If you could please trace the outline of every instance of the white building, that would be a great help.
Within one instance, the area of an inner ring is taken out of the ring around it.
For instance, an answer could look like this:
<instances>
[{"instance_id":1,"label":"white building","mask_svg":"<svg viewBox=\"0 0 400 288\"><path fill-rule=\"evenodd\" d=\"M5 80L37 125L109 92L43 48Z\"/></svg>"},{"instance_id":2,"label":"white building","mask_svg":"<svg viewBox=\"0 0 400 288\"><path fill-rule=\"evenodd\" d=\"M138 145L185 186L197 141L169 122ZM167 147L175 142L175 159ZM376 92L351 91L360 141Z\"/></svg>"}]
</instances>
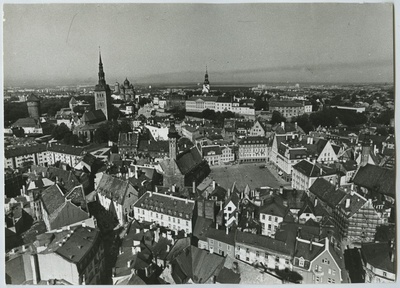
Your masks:
<instances>
[{"instance_id":1,"label":"white building","mask_svg":"<svg viewBox=\"0 0 400 288\"><path fill-rule=\"evenodd\" d=\"M170 195L147 191L134 205L134 216L136 220L141 221L153 222L176 232L183 230L187 234L191 234L193 227L192 221L195 205L195 201L181 198Z\"/></svg>"},{"instance_id":2,"label":"white building","mask_svg":"<svg viewBox=\"0 0 400 288\"><path fill-rule=\"evenodd\" d=\"M145 126L150 132L152 136L156 141L160 140L167 141L168 139L169 128L166 126L161 126L161 127L149 125L145 125Z\"/></svg>"},{"instance_id":3,"label":"white building","mask_svg":"<svg viewBox=\"0 0 400 288\"><path fill-rule=\"evenodd\" d=\"M48 155L46 147L44 144L38 144L36 145L17 146L15 147L9 148L5 150L4 167L14 169L21 167L26 164L27 165L32 164L36 165L45 166L49 163Z\"/></svg>"}]
</instances>

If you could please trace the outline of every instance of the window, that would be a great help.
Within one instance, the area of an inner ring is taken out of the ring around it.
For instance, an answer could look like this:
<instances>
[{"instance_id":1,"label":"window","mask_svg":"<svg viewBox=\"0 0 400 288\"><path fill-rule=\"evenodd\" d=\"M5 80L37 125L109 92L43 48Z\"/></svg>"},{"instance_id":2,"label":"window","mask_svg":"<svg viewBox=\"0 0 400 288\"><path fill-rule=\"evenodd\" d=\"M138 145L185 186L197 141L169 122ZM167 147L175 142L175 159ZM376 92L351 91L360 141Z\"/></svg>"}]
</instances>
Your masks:
<instances>
[{"instance_id":1,"label":"window","mask_svg":"<svg viewBox=\"0 0 400 288\"><path fill-rule=\"evenodd\" d=\"M334 284L335 283L335 279L329 278L328 278L327 282L330 284Z\"/></svg>"},{"instance_id":2,"label":"window","mask_svg":"<svg viewBox=\"0 0 400 288\"><path fill-rule=\"evenodd\" d=\"M315 282L318 283L320 282L320 277L316 276L315 278Z\"/></svg>"},{"instance_id":3,"label":"window","mask_svg":"<svg viewBox=\"0 0 400 288\"><path fill-rule=\"evenodd\" d=\"M246 261L249 261L249 257L246 257Z\"/></svg>"},{"instance_id":4,"label":"window","mask_svg":"<svg viewBox=\"0 0 400 288\"><path fill-rule=\"evenodd\" d=\"M246 250L246 253L250 253L250 249L248 247Z\"/></svg>"},{"instance_id":5,"label":"window","mask_svg":"<svg viewBox=\"0 0 400 288\"><path fill-rule=\"evenodd\" d=\"M256 257L259 257L259 251L256 251Z\"/></svg>"},{"instance_id":6,"label":"window","mask_svg":"<svg viewBox=\"0 0 400 288\"><path fill-rule=\"evenodd\" d=\"M186 221L186 226L189 226L189 221Z\"/></svg>"},{"instance_id":7,"label":"window","mask_svg":"<svg viewBox=\"0 0 400 288\"><path fill-rule=\"evenodd\" d=\"M272 219L271 215L270 217L269 215L268 220L271 221Z\"/></svg>"},{"instance_id":8,"label":"window","mask_svg":"<svg viewBox=\"0 0 400 288\"><path fill-rule=\"evenodd\" d=\"M322 261L323 264L330 264L330 261L326 258L325 257Z\"/></svg>"},{"instance_id":9,"label":"window","mask_svg":"<svg viewBox=\"0 0 400 288\"><path fill-rule=\"evenodd\" d=\"M299 265L300 267L304 267L304 263L305 263L303 258L300 258L299 261Z\"/></svg>"},{"instance_id":10,"label":"window","mask_svg":"<svg viewBox=\"0 0 400 288\"><path fill-rule=\"evenodd\" d=\"M383 276L386 277L387 277L387 273L385 272L383 272Z\"/></svg>"},{"instance_id":11,"label":"window","mask_svg":"<svg viewBox=\"0 0 400 288\"><path fill-rule=\"evenodd\" d=\"M229 245L227 245L227 251L230 251L231 250L231 246Z\"/></svg>"},{"instance_id":12,"label":"window","mask_svg":"<svg viewBox=\"0 0 400 288\"><path fill-rule=\"evenodd\" d=\"M237 246L237 250L240 251L241 247L239 246Z\"/></svg>"},{"instance_id":13,"label":"window","mask_svg":"<svg viewBox=\"0 0 400 288\"><path fill-rule=\"evenodd\" d=\"M214 244L214 240L212 239L210 239L210 244Z\"/></svg>"},{"instance_id":14,"label":"window","mask_svg":"<svg viewBox=\"0 0 400 288\"><path fill-rule=\"evenodd\" d=\"M275 222L278 222L278 217L275 217Z\"/></svg>"},{"instance_id":15,"label":"window","mask_svg":"<svg viewBox=\"0 0 400 288\"><path fill-rule=\"evenodd\" d=\"M262 220L265 220L265 215L262 215Z\"/></svg>"},{"instance_id":16,"label":"window","mask_svg":"<svg viewBox=\"0 0 400 288\"><path fill-rule=\"evenodd\" d=\"M336 270L334 269L332 269L332 275L336 275Z\"/></svg>"},{"instance_id":17,"label":"window","mask_svg":"<svg viewBox=\"0 0 400 288\"><path fill-rule=\"evenodd\" d=\"M218 247L222 247L222 243L220 242L218 242Z\"/></svg>"},{"instance_id":18,"label":"window","mask_svg":"<svg viewBox=\"0 0 400 288\"><path fill-rule=\"evenodd\" d=\"M268 224L268 230L271 230L271 224Z\"/></svg>"},{"instance_id":19,"label":"window","mask_svg":"<svg viewBox=\"0 0 400 288\"><path fill-rule=\"evenodd\" d=\"M276 255L275 261L278 262L279 262L280 258L277 256Z\"/></svg>"},{"instance_id":20,"label":"window","mask_svg":"<svg viewBox=\"0 0 400 288\"><path fill-rule=\"evenodd\" d=\"M268 255L269 254L265 253L264 257L267 262L268 259Z\"/></svg>"}]
</instances>

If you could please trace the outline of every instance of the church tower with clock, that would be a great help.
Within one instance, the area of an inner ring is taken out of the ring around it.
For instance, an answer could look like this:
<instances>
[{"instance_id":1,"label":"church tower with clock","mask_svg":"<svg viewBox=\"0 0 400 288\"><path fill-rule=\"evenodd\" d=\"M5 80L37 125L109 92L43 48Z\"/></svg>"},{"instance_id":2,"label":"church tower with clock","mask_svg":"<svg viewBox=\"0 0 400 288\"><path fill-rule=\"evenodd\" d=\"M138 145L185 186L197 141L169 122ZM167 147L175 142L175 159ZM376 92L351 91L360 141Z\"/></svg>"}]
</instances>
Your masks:
<instances>
[{"instance_id":1,"label":"church tower with clock","mask_svg":"<svg viewBox=\"0 0 400 288\"><path fill-rule=\"evenodd\" d=\"M210 84L208 78L208 73L207 68L206 66L206 70L205 79L203 85L202 94L208 94L210 91Z\"/></svg>"},{"instance_id":2,"label":"church tower with clock","mask_svg":"<svg viewBox=\"0 0 400 288\"><path fill-rule=\"evenodd\" d=\"M98 83L95 87L94 91L95 101L95 110L102 110L107 120L109 120L109 116L111 101L111 91L110 87L106 83L105 78L105 74L103 70L103 65L101 57L101 53L99 51L99 69L98 76L99 78Z\"/></svg>"}]
</instances>

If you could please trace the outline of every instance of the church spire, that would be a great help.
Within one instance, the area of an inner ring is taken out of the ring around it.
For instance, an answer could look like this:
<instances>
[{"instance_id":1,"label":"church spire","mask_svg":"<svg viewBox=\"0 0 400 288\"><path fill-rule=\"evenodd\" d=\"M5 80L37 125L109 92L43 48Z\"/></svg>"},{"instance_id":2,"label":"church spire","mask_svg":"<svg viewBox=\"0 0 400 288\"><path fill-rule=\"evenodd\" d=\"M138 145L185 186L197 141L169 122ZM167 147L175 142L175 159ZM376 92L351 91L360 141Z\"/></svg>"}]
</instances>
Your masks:
<instances>
[{"instance_id":1,"label":"church spire","mask_svg":"<svg viewBox=\"0 0 400 288\"><path fill-rule=\"evenodd\" d=\"M208 78L208 68L206 64L206 70L205 79L203 85L202 94L208 94L210 91L210 84Z\"/></svg>"},{"instance_id":2,"label":"church spire","mask_svg":"<svg viewBox=\"0 0 400 288\"><path fill-rule=\"evenodd\" d=\"M98 71L99 80L98 84L101 85L106 85L105 78L105 74L103 68L103 63L102 63L100 47L99 48L99 73Z\"/></svg>"}]
</instances>

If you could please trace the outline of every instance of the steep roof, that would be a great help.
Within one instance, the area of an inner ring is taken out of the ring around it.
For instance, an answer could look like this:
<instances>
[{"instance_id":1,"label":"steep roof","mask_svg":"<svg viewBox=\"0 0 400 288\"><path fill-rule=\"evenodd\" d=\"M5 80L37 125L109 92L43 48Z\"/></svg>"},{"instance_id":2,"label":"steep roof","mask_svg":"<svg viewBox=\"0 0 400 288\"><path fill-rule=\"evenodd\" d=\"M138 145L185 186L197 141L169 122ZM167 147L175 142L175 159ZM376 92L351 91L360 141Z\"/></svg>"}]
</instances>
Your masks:
<instances>
[{"instance_id":1,"label":"steep roof","mask_svg":"<svg viewBox=\"0 0 400 288\"><path fill-rule=\"evenodd\" d=\"M36 144L38 145L18 146L11 148L5 149L5 158L9 158L21 156L30 154L39 153L46 151L46 145L44 144Z\"/></svg>"},{"instance_id":2,"label":"steep roof","mask_svg":"<svg viewBox=\"0 0 400 288\"><path fill-rule=\"evenodd\" d=\"M288 243L271 238L263 235L253 234L237 231L236 236L236 244L244 244L255 247L263 249L267 249L271 251L275 251L277 253L281 253L287 255L293 255L293 248Z\"/></svg>"},{"instance_id":3,"label":"steep roof","mask_svg":"<svg viewBox=\"0 0 400 288\"><path fill-rule=\"evenodd\" d=\"M206 237L212 239L231 245L234 245L235 243L235 238L236 230L232 230L232 228L227 235L225 229L224 230L220 230L213 228L209 228L206 233Z\"/></svg>"},{"instance_id":4,"label":"steep roof","mask_svg":"<svg viewBox=\"0 0 400 288\"><path fill-rule=\"evenodd\" d=\"M186 174L199 165L203 160L203 159L197 147L195 146L184 152L179 154L176 161L178 167L182 174Z\"/></svg>"},{"instance_id":5,"label":"steep roof","mask_svg":"<svg viewBox=\"0 0 400 288\"><path fill-rule=\"evenodd\" d=\"M166 194L162 194L154 192L147 192L141 196L134 205L135 207L139 207L155 211L159 211L162 213L173 216L187 219L191 219L192 217L193 210L195 206L195 202L192 200L183 199L178 197L171 196Z\"/></svg>"},{"instance_id":6,"label":"steep roof","mask_svg":"<svg viewBox=\"0 0 400 288\"><path fill-rule=\"evenodd\" d=\"M136 191L132 185L128 180L123 180L119 179L107 174L103 174L101 179L97 187L97 192L109 199L118 203L122 205L129 187Z\"/></svg>"},{"instance_id":7,"label":"steep roof","mask_svg":"<svg viewBox=\"0 0 400 288\"><path fill-rule=\"evenodd\" d=\"M33 127L37 128L40 127L40 123L39 120L33 118L27 117L29 118L20 118L10 126L13 128L16 127Z\"/></svg>"},{"instance_id":8,"label":"steep roof","mask_svg":"<svg viewBox=\"0 0 400 288\"><path fill-rule=\"evenodd\" d=\"M215 155L220 155L222 154L221 147L217 145L212 145L214 146L206 146L202 147L202 151L204 156Z\"/></svg>"},{"instance_id":9,"label":"steep roof","mask_svg":"<svg viewBox=\"0 0 400 288\"><path fill-rule=\"evenodd\" d=\"M365 261L374 267L392 273L396 273L396 253L389 243L382 242L380 243L363 243L361 248L361 252L363 257ZM394 254L393 263L391 260L391 255Z\"/></svg>"},{"instance_id":10,"label":"steep roof","mask_svg":"<svg viewBox=\"0 0 400 288\"><path fill-rule=\"evenodd\" d=\"M60 188L57 184L55 184L44 190L41 196L41 198L43 205L45 209L49 215L54 213L56 211L64 204L65 200L64 194L63 193Z\"/></svg>"},{"instance_id":11,"label":"steep roof","mask_svg":"<svg viewBox=\"0 0 400 288\"><path fill-rule=\"evenodd\" d=\"M303 160L298 163L294 165L293 164L293 169L295 169L304 175L308 177L315 177L328 175L332 175L336 173L336 169L327 166L323 166L323 169L320 164L316 164L312 163L307 160Z\"/></svg>"},{"instance_id":12,"label":"steep roof","mask_svg":"<svg viewBox=\"0 0 400 288\"><path fill-rule=\"evenodd\" d=\"M342 199L346 196L346 192L340 189L336 189L336 186L332 184L328 181L322 178L318 178L312 185L309 189L309 191L315 195L321 200L326 203L331 207L334 207L339 204Z\"/></svg>"},{"instance_id":13,"label":"steep roof","mask_svg":"<svg viewBox=\"0 0 400 288\"><path fill-rule=\"evenodd\" d=\"M260 206L259 212L264 214L282 217L282 218L286 216L289 210L289 208L275 201L272 202L261 207Z\"/></svg>"},{"instance_id":14,"label":"steep roof","mask_svg":"<svg viewBox=\"0 0 400 288\"><path fill-rule=\"evenodd\" d=\"M345 214L346 217L351 217L355 213L361 209L361 208L367 201L366 199L357 193L353 192L350 193L345 195L342 199L338 205L342 210ZM347 208L346 206L348 202L349 206Z\"/></svg>"},{"instance_id":15,"label":"steep roof","mask_svg":"<svg viewBox=\"0 0 400 288\"><path fill-rule=\"evenodd\" d=\"M369 164L365 166L360 168L357 172L353 180L356 185L372 190L376 189L380 193L394 197L395 197L396 193L396 181L395 170L392 170L385 168Z\"/></svg>"}]
</instances>

